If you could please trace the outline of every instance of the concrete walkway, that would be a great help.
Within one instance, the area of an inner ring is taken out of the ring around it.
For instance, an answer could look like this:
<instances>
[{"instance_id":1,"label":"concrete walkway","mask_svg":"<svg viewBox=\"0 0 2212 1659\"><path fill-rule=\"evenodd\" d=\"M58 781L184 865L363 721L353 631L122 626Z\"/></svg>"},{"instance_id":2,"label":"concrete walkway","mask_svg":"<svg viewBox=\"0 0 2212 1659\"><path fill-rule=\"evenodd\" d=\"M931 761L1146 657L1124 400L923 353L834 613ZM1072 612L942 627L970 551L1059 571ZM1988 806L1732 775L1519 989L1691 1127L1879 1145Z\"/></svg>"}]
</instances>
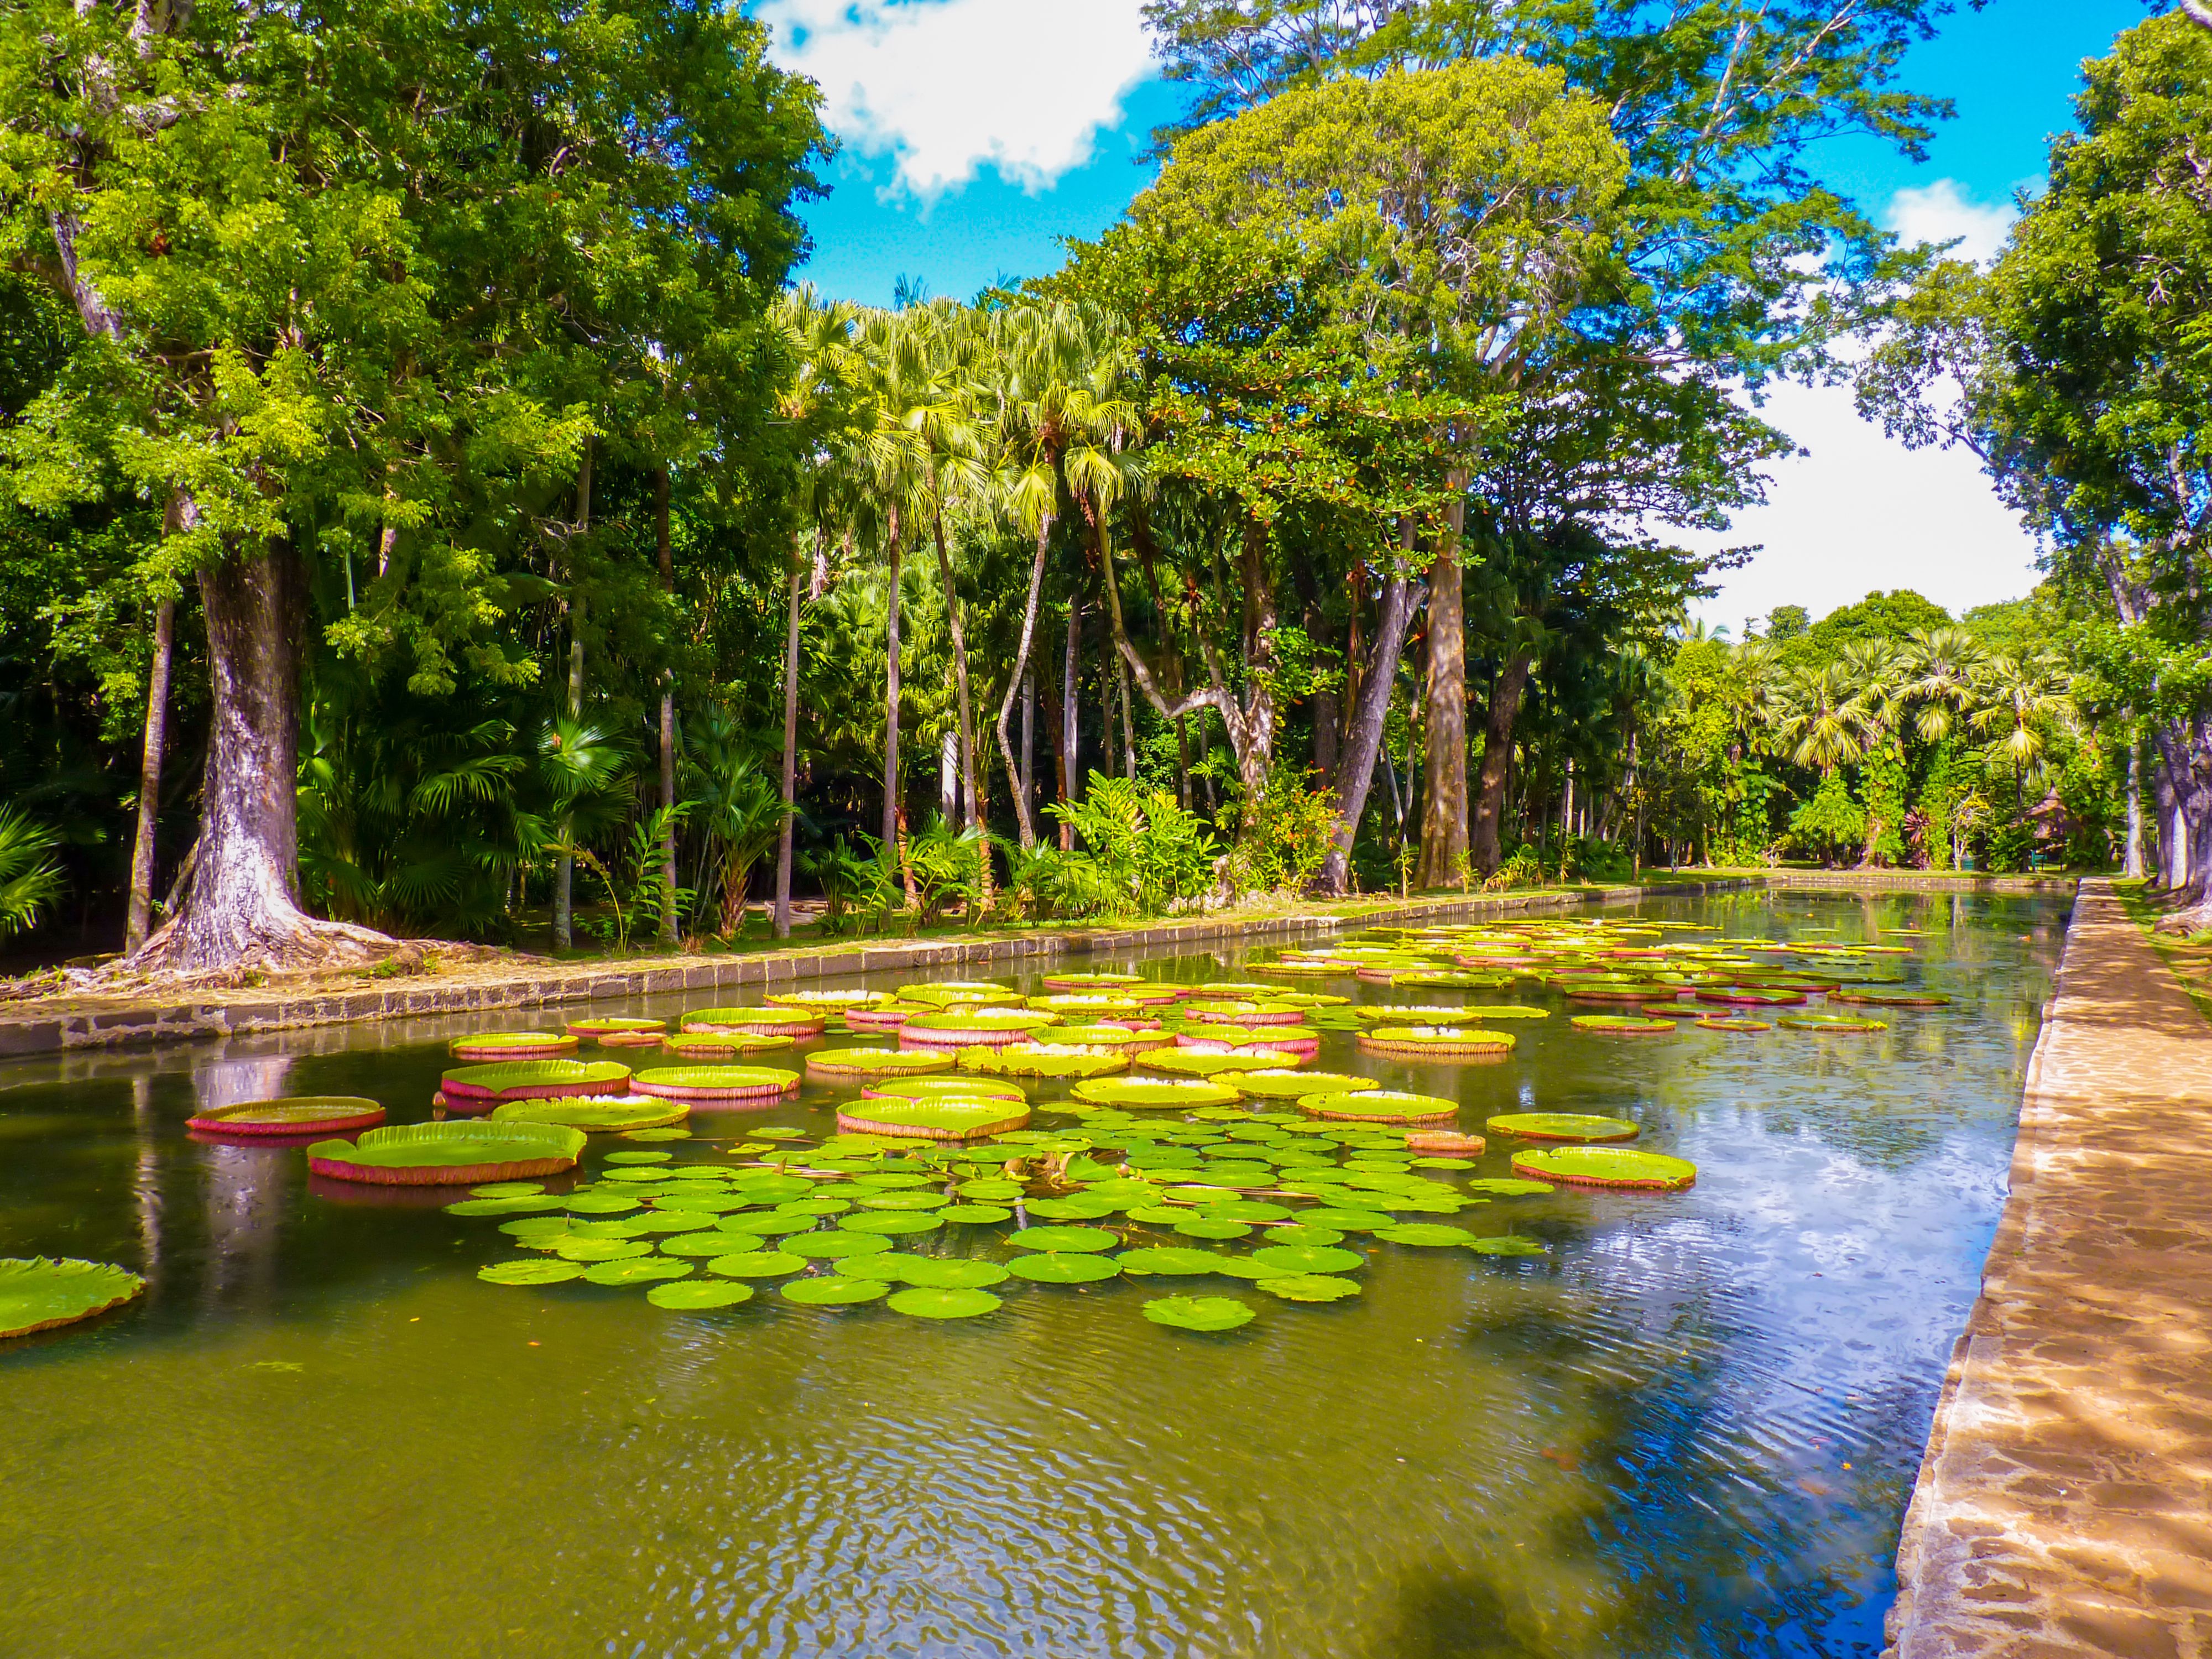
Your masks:
<instances>
[{"instance_id":1,"label":"concrete walkway","mask_svg":"<svg viewBox=\"0 0 2212 1659\"><path fill-rule=\"evenodd\" d=\"M2051 1006L2028 1074L2009 1194L1967 1329L1955 1352L1901 1540L1890 1652L1898 1659L1964 1656L2030 1659L2084 1655L2212 1659L2212 1031L2101 881L2082 884Z\"/></svg>"}]
</instances>

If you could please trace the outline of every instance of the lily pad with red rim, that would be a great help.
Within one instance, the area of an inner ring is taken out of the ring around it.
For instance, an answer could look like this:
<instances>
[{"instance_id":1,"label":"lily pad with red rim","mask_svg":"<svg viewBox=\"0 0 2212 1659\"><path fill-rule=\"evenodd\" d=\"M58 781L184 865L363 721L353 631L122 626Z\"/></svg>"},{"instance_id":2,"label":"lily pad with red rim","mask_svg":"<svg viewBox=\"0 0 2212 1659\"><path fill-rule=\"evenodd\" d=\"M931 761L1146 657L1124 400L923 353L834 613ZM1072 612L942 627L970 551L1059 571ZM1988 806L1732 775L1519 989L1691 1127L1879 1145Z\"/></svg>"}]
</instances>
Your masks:
<instances>
[{"instance_id":1,"label":"lily pad with red rim","mask_svg":"<svg viewBox=\"0 0 2212 1659\"><path fill-rule=\"evenodd\" d=\"M1584 1146L1525 1151L1513 1155L1512 1169L1532 1178L1580 1186L1641 1190L1680 1191L1693 1185L1698 1170L1690 1161L1630 1148Z\"/></svg>"}]
</instances>

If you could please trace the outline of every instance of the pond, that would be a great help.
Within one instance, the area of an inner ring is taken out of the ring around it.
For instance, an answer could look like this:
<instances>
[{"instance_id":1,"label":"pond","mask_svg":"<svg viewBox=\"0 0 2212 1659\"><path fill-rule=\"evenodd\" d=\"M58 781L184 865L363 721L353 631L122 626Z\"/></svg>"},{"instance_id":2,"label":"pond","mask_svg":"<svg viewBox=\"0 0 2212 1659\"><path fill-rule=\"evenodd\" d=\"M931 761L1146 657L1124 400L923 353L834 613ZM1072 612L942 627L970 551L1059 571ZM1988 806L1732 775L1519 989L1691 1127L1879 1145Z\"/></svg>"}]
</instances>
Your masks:
<instances>
[{"instance_id":1,"label":"pond","mask_svg":"<svg viewBox=\"0 0 2212 1659\"><path fill-rule=\"evenodd\" d=\"M311 1183L302 1151L198 1143L184 1124L199 1107L276 1094L367 1094L418 1121L462 1032L552 1024L545 1014L384 1024L172 1050L9 1062L0 1073L0 1255L64 1255L127 1264L150 1279L143 1300L87 1324L0 1345L0 1599L9 1656L998 1656L1425 1659L1429 1656L1875 1655L1893 1587L1891 1559L1942 1374L2001 1209L2025 1070L2063 932L2064 904L2044 900L1781 894L1650 903L1634 914L1751 938L1899 943L1895 971L1954 998L1870 1035L1686 1030L1653 1041L1578 1032L1555 991L1504 993L1549 1011L1498 1063L1409 1066L1364 1054L1332 1030L1315 1065L1461 1101L1460 1128L1508 1111L1600 1113L1633 1120L1643 1147L1698 1164L1689 1191L1497 1194L1455 1224L1540 1240L1544 1255L1494 1257L1354 1237L1364 1293L1326 1305L1285 1303L1226 1278L999 1285L988 1317L940 1321L791 1304L772 1291L709 1312L664 1310L635 1288L483 1284L477 1268L515 1254L498 1220L444 1213L459 1196ZM842 1089L816 1085L767 1112L696 1115L678 1159L714 1157L759 1125L830 1133ZM1258 1316L1236 1331L1200 1334L1150 1323L1146 1300L1198 1291L1237 1295ZM1246 979L1259 951L1139 961L1166 980ZM898 1244L1005 1261L1005 1228L969 1226ZM1342 977L1296 987L1401 1003L1407 992ZM1504 1177L1514 1142L1496 1135L1475 1169L1442 1176ZM1067 1085L1032 1085L1041 1127L1076 1122L1049 1110ZM629 1141L594 1135L586 1170ZM1195 1243L1132 1225L1131 1243Z\"/></svg>"}]
</instances>

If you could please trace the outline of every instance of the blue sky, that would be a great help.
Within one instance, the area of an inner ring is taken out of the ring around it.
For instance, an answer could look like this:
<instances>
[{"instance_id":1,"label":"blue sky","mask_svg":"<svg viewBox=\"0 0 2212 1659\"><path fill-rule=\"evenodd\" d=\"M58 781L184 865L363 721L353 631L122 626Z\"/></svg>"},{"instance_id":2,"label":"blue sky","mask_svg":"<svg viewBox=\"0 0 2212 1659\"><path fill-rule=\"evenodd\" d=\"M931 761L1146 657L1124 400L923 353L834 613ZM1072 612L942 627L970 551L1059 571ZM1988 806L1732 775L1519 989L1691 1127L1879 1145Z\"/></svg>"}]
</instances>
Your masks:
<instances>
[{"instance_id":1,"label":"blue sky","mask_svg":"<svg viewBox=\"0 0 2212 1659\"><path fill-rule=\"evenodd\" d=\"M961 299L1000 278L1038 275L1058 267L1060 237L1093 235L1114 222L1150 175L1136 160L1178 95L1153 73L1134 0L753 0L749 9L775 29L778 59L823 82L827 117L843 149L828 171L830 196L806 211L816 251L800 275L830 295L887 304L902 274ZM2033 547L1965 456L1904 453L1855 418L1846 393L1793 387L1775 398L1767 413L1811 453L1774 469L1768 506L1746 514L1726 536L1680 538L1700 546L1763 545L1747 568L1729 574L1702 614L1735 627L1780 603L1805 603L1818 615L1875 586L1914 586L1954 609L2022 594L2034 580ZM2149 14L2140 0L1992 0L1984 10L1957 16L1909 60L1906 84L1954 100L1958 111L1917 165L1865 140L1834 141L1818 160L1822 171L1891 228L1912 237L1966 236L1966 252L1986 253L2001 237L2014 191L2040 179L2048 137L2069 124L2079 63Z\"/></svg>"}]
</instances>

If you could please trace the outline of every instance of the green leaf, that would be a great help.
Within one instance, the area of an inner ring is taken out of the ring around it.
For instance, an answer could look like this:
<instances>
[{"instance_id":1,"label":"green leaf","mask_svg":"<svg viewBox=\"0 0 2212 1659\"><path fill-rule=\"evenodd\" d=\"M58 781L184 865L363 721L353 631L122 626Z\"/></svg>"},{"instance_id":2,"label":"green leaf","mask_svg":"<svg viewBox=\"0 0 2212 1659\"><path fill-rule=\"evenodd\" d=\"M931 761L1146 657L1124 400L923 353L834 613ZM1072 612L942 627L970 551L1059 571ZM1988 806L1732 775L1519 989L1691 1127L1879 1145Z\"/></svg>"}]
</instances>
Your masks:
<instances>
[{"instance_id":1,"label":"green leaf","mask_svg":"<svg viewBox=\"0 0 2212 1659\"><path fill-rule=\"evenodd\" d=\"M787 1239L782 1248L788 1253L811 1260L834 1260L848 1255L873 1255L893 1248L890 1237L837 1229L799 1235Z\"/></svg>"},{"instance_id":2,"label":"green leaf","mask_svg":"<svg viewBox=\"0 0 2212 1659\"><path fill-rule=\"evenodd\" d=\"M658 1255L629 1259L600 1261L583 1269L582 1278L594 1284L617 1286L682 1278L693 1271L690 1263Z\"/></svg>"},{"instance_id":3,"label":"green leaf","mask_svg":"<svg viewBox=\"0 0 2212 1659\"><path fill-rule=\"evenodd\" d=\"M783 1251L738 1251L708 1260L706 1270L712 1274L735 1279L777 1278L805 1271L808 1264L805 1259Z\"/></svg>"},{"instance_id":4,"label":"green leaf","mask_svg":"<svg viewBox=\"0 0 2212 1659\"><path fill-rule=\"evenodd\" d=\"M144 1279L119 1267L79 1259L37 1257L0 1259L0 1339L23 1335L89 1318L135 1298L144 1290Z\"/></svg>"},{"instance_id":5,"label":"green leaf","mask_svg":"<svg viewBox=\"0 0 2212 1659\"><path fill-rule=\"evenodd\" d=\"M884 1297L888 1288L884 1284L836 1277L809 1277L792 1280L781 1286L781 1294L788 1301L809 1306L846 1306L873 1301Z\"/></svg>"},{"instance_id":6,"label":"green leaf","mask_svg":"<svg viewBox=\"0 0 2212 1659\"><path fill-rule=\"evenodd\" d=\"M1143 1304L1143 1316L1152 1323L1174 1328L1199 1332L1224 1332L1248 1323L1255 1316L1252 1308L1231 1297L1179 1296L1149 1300Z\"/></svg>"},{"instance_id":7,"label":"green leaf","mask_svg":"<svg viewBox=\"0 0 2212 1659\"><path fill-rule=\"evenodd\" d=\"M1007 1265L1015 1276L1034 1282L1057 1285L1099 1282L1118 1277L1121 1270L1119 1261L1106 1255L1046 1252L1018 1257Z\"/></svg>"},{"instance_id":8,"label":"green leaf","mask_svg":"<svg viewBox=\"0 0 2212 1659\"><path fill-rule=\"evenodd\" d=\"M1093 1253L1114 1249L1121 1242L1116 1234L1105 1229L1069 1225L1051 1225L1022 1228L1008 1235L1007 1242L1021 1249L1041 1251L1060 1251Z\"/></svg>"},{"instance_id":9,"label":"green leaf","mask_svg":"<svg viewBox=\"0 0 2212 1659\"><path fill-rule=\"evenodd\" d=\"M909 1316L930 1319L951 1319L974 1317L994 1311L1002 1305L1001 1298L984 1290L975 1288L932 1288L915 1287L898 1291L890 1296L888 1304L896 1312Z\"/></svg>"},{"instance_id":10,"label":"green leaf","mask_svg":"<svg viewBox=\"0 0 2212 1659\"><path fill-rule=\"evenodd\" d=\"M1359 1295L1362 1288L1353 1280L1324 1275L1290 1274L1262 1278L1254 1281L1257 1287L1283 1300L1302 1303L1325 1303Z\"/></svg>"},{"instance_id":11,"label":"green leaf","mask_svg":"<svg viewBox=\"0 0 2212 1659\"><path fill-rule=\"evenodd\" d=\"M738 1304L750 1299L754 1294L750 1286L741 1283L718 1283L712 1280L694 1280L659 1285L647 1291L647 1300L658 1307L677 1310L697 1310Z\"/></svg>"},{"instance_id":12,"label":"green leaf","mask_svg":"<svg viewBox=\"0 0 2212 1659\"><path fill-rule=\"evenodd\" d=\"M1252 1259L1285 1273L1318 1274L1341 1273L1365 1267L1365 1258L1351 1250L1335 1248L1277 1243L1254 1250Z\"/></svg>"},{"instance_id":13,"label":"green leaf","mask_svg":"<svg viewBox=\"0 0 2212 1659\"><path fill-rule=\"evenodd\" d=\"M536 1285L562 1282L580 1277L582 1267L572 1261L527 1259L485 1266L477 1272L478 1279L489 1283L513 1285Z\"/></svg>"}]
</instances>

